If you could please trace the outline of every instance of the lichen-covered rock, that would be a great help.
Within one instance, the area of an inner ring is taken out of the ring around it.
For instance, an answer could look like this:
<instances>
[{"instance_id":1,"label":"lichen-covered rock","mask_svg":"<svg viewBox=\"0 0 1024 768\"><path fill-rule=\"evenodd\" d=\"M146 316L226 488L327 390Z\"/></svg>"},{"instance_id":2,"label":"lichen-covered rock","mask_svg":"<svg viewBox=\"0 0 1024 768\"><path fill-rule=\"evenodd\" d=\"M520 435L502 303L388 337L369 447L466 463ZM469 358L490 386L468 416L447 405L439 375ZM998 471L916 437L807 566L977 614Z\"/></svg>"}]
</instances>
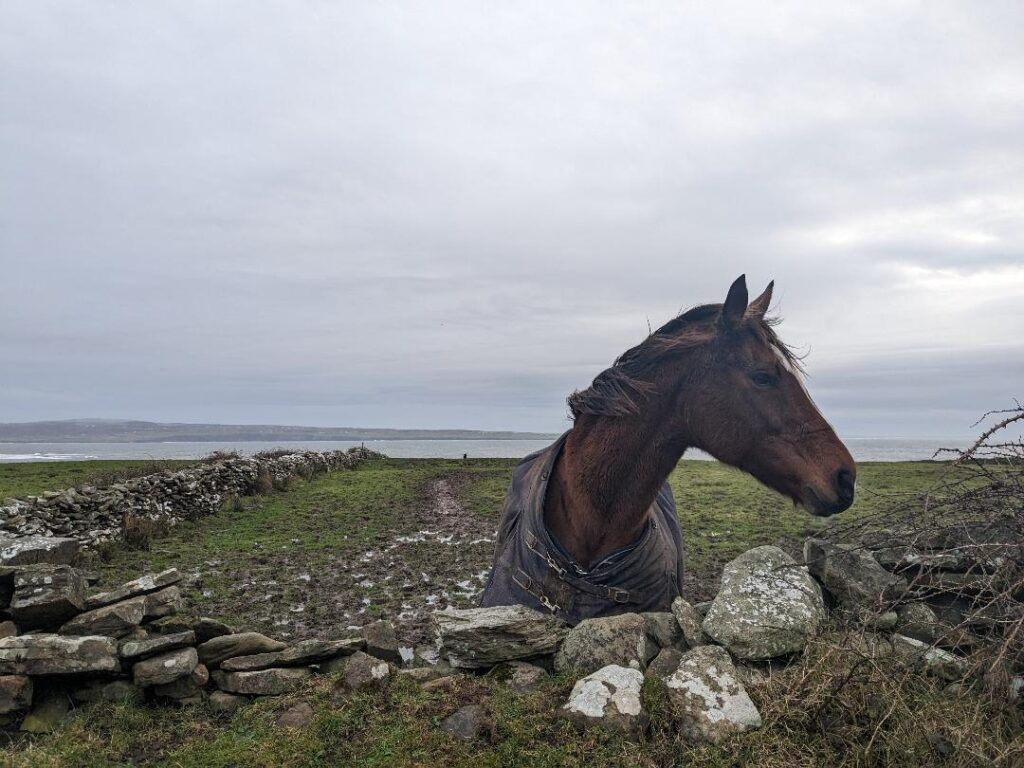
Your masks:
<instances>
[{"instance_id":1,"label":"lichen-covered rock","mask_svg":"<svg viewBox=\"0 0 1024 768\"><path fill-rule=\"evenodd\" d=\"M777 546L763 546L745 552L725 566L722 577L722 585L702 624L703 632L741 659L767 659L801 651L826 616L821 590L805 567L798 564Z\"/></svg>"},{"instance_id":2,"label":"lichen-covered rock","mask_svg":"<svg viewBox=\"0 0 1024 768\"><path fill-rule=\"evenodd\" d=\"M702 628L703 616L693 605L680 596L675 599L671 606L671 611L680 628L686 647L693 648L710 643Z\"/></svg>"},{"instance_id":3,"label":"lichen-covered rock","mask_svg":"<svg viewBox=\"0 0 1024 768\"><path fill-rule=\"evenodd\" d=\"M133 680L137 686L143 687L168 684L178 679L192 674L199 662L198 655L195 648L188 647L170 651L161 654L135 663L132 668Z\"/></svg>"},{"instance_id":4,"label":"lichen-covered rock","mask_svg":"<svg viewBox=\"0 0 1024 768\"><path fill-rule=\"evenodd\" d=\"M459 668L486 668L502 662L553 654L568 631L567 625L555 617L518 605L468 609L448 608L433 614L434 629L438 645L451 666Z\"/></svg>"},{"instance_id":5,"label":"lichen-covered rock","mask_svg":"<svg viewBox=\"0 0 1024 768\"><path fill-rule=\"evenodd\" d=\"M664 679L680 733L691 743L717 742L736 733L761 727L761 717L756 707L737 678L736 670L728 653L722 647L707 645L690 650L685 654L676 671Z\"/></svg>"},{"instance_id":6,"label":"lichen-covered rock","mask_svg":"<svg viewBox=\"0 0 1024 768\"><path fill-rule=\"evenodd\" d=\"M896 610L897 618L895 625L901 635L907 636L928 643L934 643L948 627L943 627L935 611L923 602L914 602L901 606Z\"/></svg>"},{"instance_id":7,"label":"lichen-covered rock","mask_svg":"<svg viewBox=\"0 0 1024 768\"><path fill-rule=\"evenodd\" d=\"M362 638L349 638L337 640L305 640L279 651L230 658L221 662L221 668L227 671L249 671L273 667L304 666L317 663L340 656L353 654L364 645Z\"/></svg>"},{"instance_id":8,"label":"lichen-covered rock","mask_svg":"<svg viewBox=\"0 0 1024 768\"><path fill-rule=\"evenodd\" d=\"M640 614L644 619L648 636L653 643L660 649L669 648L677 648L681 649L686 647L681 628L674 615L670 612L647 612Z\"/></svg>"},{"instance_id":9,"label":"lichen-covered rock","mask_svg":"<svg viewBox=\"0 0 1024 768\"><path fill-rule=\"evenodd\" d=\"M91 636L80 637L51 634L33 634L0 639L0 674L29 675L33 676L78 674L94 672L106 673L119 671L120 667L115 640L109 637Z\"/></svg>"},{"instance_id":10,"label":"lichen-covered rock","mask_svg":"<svg viewBox=\"0 0 1024 768\"><path fill-rule=\"evenodd\" d=\"M604 667L577 681L570 694L567 702L560 710L561 715L582 726L597 726L626 732L634 735L646 729L648 718L641 705L641 692L643 684L643 674L638 670L613 664Z\"/></svg>"},{"instance_id":11,"label":"lichen-covered rock","mask_svg":"<svg viewBox=\"0 0 1024 768\"><path fill-rule=\"evenodd\" d=\"M183 647L193 645L195 641L194 633L191 630L172 634L157 634L148 636L142 639L122 641L119 650L120 656L125 659L135 660Z\"/></svg>"},{"instance_id":12,"label":"lichen-covered rock","mask_svg":"<svg viewBox=\"0 0 1024 768\"><path fill-rule=\"evenodd\" d=\"M235 630L227 624L221 621L208 617L200 617L194 624L192 628L195 633L197 643L203 643L215 637L234 634Z\"/></svg>"},{"instance_id":13,"label":"lichen-covered rock","mask_svg":"<svg viewBox=\"0 0 1024 768\"><path fill-rule=\"evenodd\" d=\"M23 628L31 628L56 626L83 610L85 585L80 572L66 565L36 565L17 570L14 580L14 592L10 607L11 614L18 625Z\"/></svg>"},{"instance_id":14,"label":"lichen-covered rock","mask_svg":"<svg viewBox=\"0 0 1024 768\"><path fill-rule=\"evenodd\" d=\"M23 675L0 675L0 714L6 714L28 709L32 702L33 684L30 677Z\"/></svg>"},{"instance_id":15,"label":"lichen-covered rock","mask_svg":"<svg viewBox=\"0 0 1024 768\"><path fill-rule=\"evenodd\" d=\"M389 663L359 651L346 658L341 673L340 687L347 690L357 690L381 685L389 679L391 674L391 669Z\"/></svg>"},{"instance_id":16,"label":"lichen-covered rock","mask_svg":"<svg viewBox=\"0 0 1024 768\"><path fill-rule=\"evenodd\" d=\"M64 623L57 632L61 634L80 635L103 635L117 638L127 634L141 623L145 614L145 597L137 597L131 599L87 611L76 616Z\"/></svg>"},{"instance_id":17,"label":"lichen-covered rock","mask_svg":"<svg viewBox=\"0 0 1024 768\"><path fill-rule=\"evenodd\" d=\"M286 647L285 643L269 638L257 632L244 632L235 634L215 637L198 646L199 659L211 669L217 667L226 659L239 656L244 656L279 651Z\"/></svg>"},{"instance_id":18,"label":"lichen-covered rock","mask_svg":"<svg viewBox=\"0 0 1024 768\"><path fill-rule=\"evenodd\" d=\"M171 568L156 574L147 574L126 583L112 590L95 594L86 598L85 607L90 610L122 601L127 599L154 592L176 583L182 578L177 568Z\"/></svg>"},{"instance_id":19,"label":"lichen-covered rock","mask_svg":"<svg viewBox=\"0 0 1024 768\"><path fill-rule=\"evenodd\" d=\"M617 665L643 670L658 651L658 647L648 638L646 621L640 614L622 614L613 616L586 619L570 630L555 656L554 663L557 672L572 671L582 674L588 674L608 665Z\"/></svg>"},{"instance_id":20,"label":"lichen-covered rock","mask_svg":"<svg viewBox=\"0 0 1024 768\"><path fill-rule=\"evenodd\" d=\"M24 565L35 564L72 565L78 556L79 544L77 540L70 538L35 535L14 537L0 536L0 565Z\"/></svg>"},{"instance_id":21,"label":"lichen-covered rock","mask_svg":"<svg viewBox=\"0 0 1024 768\"><path fill-rule=\"evenodd\" d=\"M311 669L300 667L276 668L243 672L225 672L219 669L211 673L215 683L220 690L230 693L252 695L279 695L291 692L299 688L312 674Z\"/></svg>"},{"instance_id":22,"label":"lichen-covered rock","mask_svg":"<svg viewBox=\"0 0 1024 768\"><path fill-rule=\"evenodd\" d=\"M862 549L849 549L821 539L810 538L805 541L804 556L808 569L842 605L859 617L884 612L889 603L901 596L907 589L906 579L889 572L878 563L869 551Z\"/></svg>"}]
</instances>

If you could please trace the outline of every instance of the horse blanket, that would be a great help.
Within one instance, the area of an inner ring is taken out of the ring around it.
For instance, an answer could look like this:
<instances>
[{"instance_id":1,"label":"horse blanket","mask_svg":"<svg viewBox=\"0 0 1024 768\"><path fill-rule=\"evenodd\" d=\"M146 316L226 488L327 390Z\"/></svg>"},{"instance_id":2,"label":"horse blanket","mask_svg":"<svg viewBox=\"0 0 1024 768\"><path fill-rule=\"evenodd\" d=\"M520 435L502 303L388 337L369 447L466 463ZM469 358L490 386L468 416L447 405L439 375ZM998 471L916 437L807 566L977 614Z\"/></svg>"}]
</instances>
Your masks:
<instances>
[{"instance_id":1,"label":"horse blanket","mask_svg":"<svg viewBox=\"0 0 1024 768\"><path fill-rule=\"evenodd\" d=\"M552 445L523 459L514 470L512 483L505 499L496 545L494 563L480 602L483 607L517 604L552 613L572 625L587 618L632 612L667 611L681 591L683 571L683 545L673 497L668 484L663 485L651 507L648 522L639 538L629 546L612 553L588 569L581 568L546 529L543 511L549 477L567 436L567 431Z\"/></svg>"}]
</instances>

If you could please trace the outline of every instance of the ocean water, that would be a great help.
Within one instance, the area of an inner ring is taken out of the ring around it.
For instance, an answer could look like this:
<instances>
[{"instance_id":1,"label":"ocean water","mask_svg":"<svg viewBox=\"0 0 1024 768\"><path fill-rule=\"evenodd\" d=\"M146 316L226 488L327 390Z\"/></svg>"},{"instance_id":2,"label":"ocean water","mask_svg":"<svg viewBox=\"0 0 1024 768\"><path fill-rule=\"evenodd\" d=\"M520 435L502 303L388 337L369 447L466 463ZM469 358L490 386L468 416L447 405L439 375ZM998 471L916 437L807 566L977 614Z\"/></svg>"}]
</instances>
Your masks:
<instances>
[{"instance_id":1,"label":"ocean water","mask_svg":"<svg viewBox=\"0 0 1024 768\"><path fill-rule=\"evenodd\" d=\"M219 442L93 443L0 443L0 463L44 461L68 461L98 459L187 459L200 458L216 451L234 451L243 455L250 455L259 451L282 447L323 451L342 450L361 445L395 458L460 458L464 455L473 458L521 457L549 445L548 440L381 440L375 441ZM849 438L844 441L857 461L892 461L929 460L940 447L961 447L965 441L954 439ZM705 454L691 450L685 458L711 459Z\"/></svg>"}]
</instances>

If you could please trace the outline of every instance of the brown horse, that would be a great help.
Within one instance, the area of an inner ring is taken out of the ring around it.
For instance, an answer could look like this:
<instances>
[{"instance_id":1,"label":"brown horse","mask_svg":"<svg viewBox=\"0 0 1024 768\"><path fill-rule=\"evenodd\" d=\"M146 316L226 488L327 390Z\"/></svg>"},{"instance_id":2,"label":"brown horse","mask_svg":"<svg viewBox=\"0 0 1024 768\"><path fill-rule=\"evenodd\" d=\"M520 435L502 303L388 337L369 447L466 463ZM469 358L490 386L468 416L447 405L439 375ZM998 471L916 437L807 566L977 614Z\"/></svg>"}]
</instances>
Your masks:
<instances>
[{"instance_id":1,"label":"brown horse","mask_svg":"<svg viewBox=\"0 0 1024 768\"><path fill-rule=\"evenodd\" d=\"M847 509L853 501L856 469L851 455L813 403L803 385L800 362L778 338L767 315L773 285L750 304L743 275L731 287L724 303L695 307L666 324L596 377L591 386L568 397L574 426L550 448L526 458L517 468L504 508L492 573L481 603L487 605L518 603L550 610L573 623L589 616L640 610L665 610L680 591L682 547L673 502L666 480L686 450L692 446L742 470L817 515L828 516Z\"/></svg>"}]
</instances>

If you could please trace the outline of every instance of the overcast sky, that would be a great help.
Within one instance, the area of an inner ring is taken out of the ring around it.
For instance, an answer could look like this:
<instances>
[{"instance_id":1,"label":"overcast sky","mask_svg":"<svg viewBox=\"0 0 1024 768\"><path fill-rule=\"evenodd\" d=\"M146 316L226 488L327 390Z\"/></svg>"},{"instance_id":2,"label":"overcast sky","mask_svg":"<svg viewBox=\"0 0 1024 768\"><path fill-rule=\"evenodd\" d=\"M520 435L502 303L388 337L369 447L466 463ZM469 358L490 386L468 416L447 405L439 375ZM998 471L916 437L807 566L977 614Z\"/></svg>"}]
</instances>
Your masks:
<instances>
[{"instance_id":1,"label":"overcast sky","mask_svg":"<svg viewBox=\"0 0 1024 768\"><path fill-rule=\"evenodd\" d=\"M1024 387L1024 3L634 3L80 2L0 1L0 422L79 417L354 426L561 430L567 425L564 397L685 306L723 300L731 280L746 272L753 297L774 277L783 338L808 353L809 390L843 436L959 436L986 409L1008 407Z\"/></svg>"}]
</instances>

